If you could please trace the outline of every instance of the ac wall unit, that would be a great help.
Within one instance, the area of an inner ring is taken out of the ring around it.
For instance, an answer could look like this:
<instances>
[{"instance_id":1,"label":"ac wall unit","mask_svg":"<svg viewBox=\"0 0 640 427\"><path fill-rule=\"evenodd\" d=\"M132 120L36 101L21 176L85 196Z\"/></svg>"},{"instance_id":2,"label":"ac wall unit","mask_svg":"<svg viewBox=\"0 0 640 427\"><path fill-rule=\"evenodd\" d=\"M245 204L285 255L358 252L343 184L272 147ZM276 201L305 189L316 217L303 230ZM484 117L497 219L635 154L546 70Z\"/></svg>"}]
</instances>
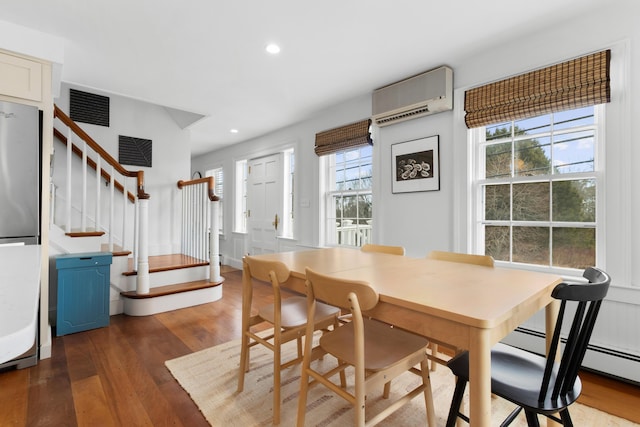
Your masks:
<instances>
[{"instance_id":1,"label":"ac wall unit","mask_svg":"<svg viewBox=\"0 0 640 427\"><path fill-rule=\"evenodd\" d=\"M372 99L372 118L378 126L385 126L399 122L453 109L453 73L451 68L444 66L437 68L406 79L375 90Z\"/></svg>"}]
</instances>

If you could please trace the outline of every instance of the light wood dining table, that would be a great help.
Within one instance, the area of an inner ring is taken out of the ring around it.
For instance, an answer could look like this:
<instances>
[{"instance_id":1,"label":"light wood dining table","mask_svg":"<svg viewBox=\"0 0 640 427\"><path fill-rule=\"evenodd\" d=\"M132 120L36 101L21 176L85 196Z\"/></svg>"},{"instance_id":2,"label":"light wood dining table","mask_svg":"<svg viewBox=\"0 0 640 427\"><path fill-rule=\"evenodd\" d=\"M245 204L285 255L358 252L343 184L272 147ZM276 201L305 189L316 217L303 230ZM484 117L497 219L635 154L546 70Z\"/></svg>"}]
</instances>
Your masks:
<instances>
[{"instance_id":1,"label":"light wood dining table","mask_svg":"<svg viewBox=\"0 0 640 427\"><path fill-rule=\"evenodd\" d=\"M551 297L552 290L562 279L557 275L510 268L489 267L423 258L416 258L378 253L366 253L356 249L340 248L319 249L258 255L259 258L281 261L291 270L291 276L284 286L301 293L305 292L305 267L340 278L368 281L379 292L379 304L366 315L426 337L433 341L456 349L469 351L470 367L470 399L469 406L471 426L491 426L491 376L490 369L491 347L544 307L547 337L551 336L559 305ZM250 281L244 280L243 301L243 323L250 315L252 293Z\"/></svg>"}]
</instances>

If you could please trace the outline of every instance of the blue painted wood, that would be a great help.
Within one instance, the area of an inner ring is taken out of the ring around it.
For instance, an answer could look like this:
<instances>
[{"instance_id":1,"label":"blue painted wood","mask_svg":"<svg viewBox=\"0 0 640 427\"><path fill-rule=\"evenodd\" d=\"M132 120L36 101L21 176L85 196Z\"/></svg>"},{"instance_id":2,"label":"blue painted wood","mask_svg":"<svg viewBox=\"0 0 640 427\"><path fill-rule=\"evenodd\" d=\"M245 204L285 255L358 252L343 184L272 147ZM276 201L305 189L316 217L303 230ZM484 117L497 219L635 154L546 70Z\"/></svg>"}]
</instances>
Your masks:
<instances>
[{"instance_id":1,"label":"blue painted wood","mask_svg":"<svg viewBox=\"0 0 640 427\"><path fill-rule=\"evenodd\" d=\"M58 273L58 288L57 295L58 299L56 332L57 336L108 326L109 322L109 299L110 267L112 260L112 253L95 252L63 255L56 258L56 266Z\"/></svg>"}]
</instances>

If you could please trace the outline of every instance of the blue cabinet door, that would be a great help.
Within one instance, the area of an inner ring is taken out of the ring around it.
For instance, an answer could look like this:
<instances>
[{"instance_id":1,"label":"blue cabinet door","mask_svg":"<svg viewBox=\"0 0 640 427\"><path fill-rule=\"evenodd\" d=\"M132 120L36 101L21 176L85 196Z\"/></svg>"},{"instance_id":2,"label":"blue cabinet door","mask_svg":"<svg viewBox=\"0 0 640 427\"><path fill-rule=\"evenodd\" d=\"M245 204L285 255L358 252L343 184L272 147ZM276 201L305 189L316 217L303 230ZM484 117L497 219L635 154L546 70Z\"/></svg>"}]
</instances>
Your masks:
<instances>
[{"instance_id":1,"label":"blue cabinet door","mask_svg":"<svg viewBox=\"0 0 640 427\"><path fill-rule=\"evenodd\" d=\"M58 294L57 323L56 330L58 336L106 326L109 324L109 291L111 254L105 253L90 253L86 254L67 255L57 258L56 263L58 274Z\"/></svg>"}]
</instances>

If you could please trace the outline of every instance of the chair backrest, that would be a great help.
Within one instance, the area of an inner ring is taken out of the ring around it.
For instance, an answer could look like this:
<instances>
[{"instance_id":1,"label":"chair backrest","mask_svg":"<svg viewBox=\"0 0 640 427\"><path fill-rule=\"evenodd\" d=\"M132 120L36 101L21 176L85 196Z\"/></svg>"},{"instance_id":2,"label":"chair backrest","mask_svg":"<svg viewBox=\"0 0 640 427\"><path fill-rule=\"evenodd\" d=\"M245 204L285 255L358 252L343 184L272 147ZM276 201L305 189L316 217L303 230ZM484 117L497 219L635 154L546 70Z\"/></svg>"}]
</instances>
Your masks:
<instances>
[{"instance_id":1,"label":"chair backrest","mask_svg":"<svg viewBox=\"0 0 640 427\"><path fill-rule=\"evenodd\" d=\"M552 293L552 297L561 301L560 308L548 358L539 397L539 402L544 402L546 398L555 399L573 389L580 368L593 330L602 301L607 294L611 279L607 273L594 267L585 269L583 276L590 282L578 284L561 283L555 287ZM575 306L575 313L569 330L559 366L554 362L559 340L562 333L564 317L567 313L567 307L570 302ZM554 367L557 367L555 380L552 382Z\"/></svg>"},{"instance_id":2,"label":"chair backrest","mask_svg":"<svg viewBox=\"0 0 640 427\"><path fill-rule=\"evenodd\" d=\"M362 252L374 252L391 254L396 255L405 255L405 248L401 246L380 245L376 244L366 244L361 247Z\"/></svg>"},{"instance_id":3,"label":"chair backrest","mask_svg":"<svg viewBox=\"0 0 640 427\"><path fill-rule=\"evenodd\" d=\"M331 305L346 309L351 309L349 298L351 294L356 294L361 310L369 310L376 306L378 299L378 292L366 282L361 281L341 279L315 272L309 268L306 268L306 279L308 292L317 299Z\"/></svg>"},{"instance_id":4,"label":"chair backrest","mask_svg":"<svg viewBox=\"0 0 640 427\"><path fill-rule=\"evenodd\" d=\"M455 262L485 266L492 267L494 266L494 261L493 257L486 255L481 255L461 253L454 252L440 251L435 250L430 252L427 256L427 258L432 259Z\"/></svg>"},{"instance_id":5,"label":"chair backrest","mask_svg":"<svg viewBox=\"0 0 640 427\"><path fill-rule=\"evenodd\" d=\"M284 263L277 261L270 261L256 258L249 256L245 256L244 261L248 268L250 277L267 282L273 282L274 278L279 283L285 282L290 277L290 271Z\"/></svg>"}]
</instances>

